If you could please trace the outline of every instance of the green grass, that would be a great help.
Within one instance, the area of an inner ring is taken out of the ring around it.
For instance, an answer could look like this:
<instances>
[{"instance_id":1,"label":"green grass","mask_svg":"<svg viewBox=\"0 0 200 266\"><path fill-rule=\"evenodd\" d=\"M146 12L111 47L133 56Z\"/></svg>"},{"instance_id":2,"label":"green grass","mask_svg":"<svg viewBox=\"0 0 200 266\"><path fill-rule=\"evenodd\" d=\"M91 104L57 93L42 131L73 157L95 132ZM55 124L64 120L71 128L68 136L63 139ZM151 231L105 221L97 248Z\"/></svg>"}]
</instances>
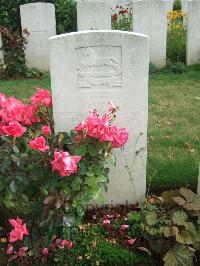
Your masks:
<instances>
[{"instance_id":1,"label":"green grass","mask_svg":"<svg viewBox=\"0 0 200 266\"><path fill-rule=\"evenodd\" d=\"M147 167L148 179L152 179L151 186L151 191L160 191L164 189L182 186L188 186L196 190L198 171L198 165L200 161L200 74L200 65L189 67L185 73L181 75L169 74L155 74L150 76L149 97L149 116L148 139L148 163ZM49 76L46 76L39 80L34 79L30 80L4 81L0 81L0 91L9 95L13 95L20 98L27 98L32 94L36 86L46 88L50 88L50 81Z\"/></svg>"}]
</instances>

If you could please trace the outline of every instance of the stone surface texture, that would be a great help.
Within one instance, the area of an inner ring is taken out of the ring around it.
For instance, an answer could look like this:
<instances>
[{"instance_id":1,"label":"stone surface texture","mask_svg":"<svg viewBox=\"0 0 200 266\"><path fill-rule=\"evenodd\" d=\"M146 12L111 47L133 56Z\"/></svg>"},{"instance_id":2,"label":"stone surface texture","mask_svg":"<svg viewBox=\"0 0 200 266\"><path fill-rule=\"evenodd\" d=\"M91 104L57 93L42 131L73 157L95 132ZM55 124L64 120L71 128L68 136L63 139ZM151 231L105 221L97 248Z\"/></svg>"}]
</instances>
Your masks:
<instances>
[{"instance_id":1,"label":"stone surface texture","mask_svg":"<svg viewBox=\"0 0 200 266\"><path fill-rule=\"evenodd\" d=\"M146 189L147 123L148 109L148 78L149 56L148 37L144 35L119 31L107 31L85 31L57 36L50 38L50 45L51 79L53 101L53 111L56 131L68 131L72 129L88 115L88 111L95 108L101 113L107 110L108 106L108 101L115 103L120 109L116 123L121 127L125 127L131 135L123 153L119 150L114 150L117 157L117 167L111 171L111 177L108 190L105 196L106 203L119 204L128 202L133 203L144 197ZM132 171L132 183L125 167L125 158Z\"/></svg>"},{"instance_id":2,"label":"stone surface texture","mask_svg":"<svg viewBox=\"0 0 200 266\"><path fill-rule=\"evenodd\" d=\"M53 4L47 3L32 3L28 4L20 5L21 22L22 30L27 29L29 33L27 45L25 52L26 60L28 68L36 68L41 70L48 71L49 69L49 54L48 39L56 34L55 8Z\"/></svg>"},{"instance_id":3,"label":"stone surface texture","mask_svg":"<svg viewBox=\"0 0 200 266\"><path fill-rule=\"evenodd\" d=\"M139 33L148 35L150 38L150 62L154 64L156 67L161 68L166 65L166 52L167 30L167 13L169 10L169 2L161 0L154 0L150 1L144 0L139 1L133 1L133 31Z\"/></svg>"},{"instance_id":4,"label":"stone surface texture","mask_svg":"<svg viewBox=\"0 0 200 266\"><path fill-rule=\"evenodd\" d=\"M111 9L109 3L102 1L85 1L83 2L78 2L77 5L77 19L78 31L89 30L107 30L111 29Z\"/></svg>"},{"instance_id":5,"label":"stone surface texture","mask_svg":"<svg viewBox=\"0 0 200 266\"><path fill-rule=\"evenodd\" d=\"M195 64L199 64L200 62L200 1L198 0L194 0L189 2L188 3L188 19L187 38L187 64L190 65Z\"/></svg>"}]
</instances>

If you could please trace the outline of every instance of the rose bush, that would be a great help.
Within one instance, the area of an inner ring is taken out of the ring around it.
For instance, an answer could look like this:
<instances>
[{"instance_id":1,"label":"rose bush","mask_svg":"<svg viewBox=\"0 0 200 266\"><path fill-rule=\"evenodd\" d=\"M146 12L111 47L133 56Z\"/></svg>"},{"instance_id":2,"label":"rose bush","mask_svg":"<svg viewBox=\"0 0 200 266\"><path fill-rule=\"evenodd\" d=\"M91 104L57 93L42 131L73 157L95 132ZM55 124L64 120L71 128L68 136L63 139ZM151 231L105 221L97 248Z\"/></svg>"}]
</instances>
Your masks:
<instances>
[{"instance_id":1,"label":"rose bush","mask_svg":"<svg viewBox=\"0 0 200 266\"><path fill-rule=\"evenodd\" d=\"M20 257L28 248L37 254L38 250L42 250L42 254L46 256L51 245L56 246L55 242L58 238L63 240L71 238L76 230L75 225L81 222L86 206L90 200L103 200L102 194L106 189L109 179L108 175L110 163L116 162L112 152L113 148L122 148L128 140L128 134L125 128L120 128L113 123L118 109L110 102L108 112L100 116L96 110L92 110L84 121L80 123L70 132L62 132L54 135L54 125L52 115L52 102L51 93L47 90L37 88L36 93L29 99L23 102L12 96L8 97L0 92L0 188L1 226L6 229L2 233L7 236L7 220L15 227L9 237L10 242L6 252L11 255L13 249L12 242L18 239L22 242L15 256ZM72 244L67 242L67 248Z\"/></svg>"}]
</instances>

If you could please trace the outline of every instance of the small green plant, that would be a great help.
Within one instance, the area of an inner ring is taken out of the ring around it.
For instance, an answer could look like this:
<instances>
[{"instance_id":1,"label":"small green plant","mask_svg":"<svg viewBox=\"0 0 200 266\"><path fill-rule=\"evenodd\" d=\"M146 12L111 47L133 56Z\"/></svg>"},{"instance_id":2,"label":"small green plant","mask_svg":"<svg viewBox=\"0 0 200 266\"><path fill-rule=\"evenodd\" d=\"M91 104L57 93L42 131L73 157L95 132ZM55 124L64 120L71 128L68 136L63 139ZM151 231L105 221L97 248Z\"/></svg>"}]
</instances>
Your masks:
<instances>
[{"instance_id":1,"label":"small green plant","mask_svg":"<svg viewBox=\"0 0 200 266\"><path fill-rule=\"evenodd\" d=\"M200 198L190 190L182 187L180 190L175 190L167 191L162 194L162 199L155 196L150 197L145 201L140 204L141 210L140 215L133 213L128 214L129 221L141 223L143 230L143 237L147 240L151 250L156 254L158 254L163 258L164 264L166 266L192 265L194 255L197 249L200 249Z\"/></svg>"}]
</instances>

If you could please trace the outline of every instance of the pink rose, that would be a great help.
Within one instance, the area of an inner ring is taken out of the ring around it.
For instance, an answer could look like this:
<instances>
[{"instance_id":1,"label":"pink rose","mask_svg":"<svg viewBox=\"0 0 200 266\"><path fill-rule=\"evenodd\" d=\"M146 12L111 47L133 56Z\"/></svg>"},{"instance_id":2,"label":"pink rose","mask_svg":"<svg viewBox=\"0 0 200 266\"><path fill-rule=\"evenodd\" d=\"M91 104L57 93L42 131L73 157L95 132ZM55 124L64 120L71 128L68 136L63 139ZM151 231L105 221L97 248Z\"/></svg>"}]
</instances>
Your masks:
<instances>
[{"instance_id":1,"label":"pink rose","mask_svg":"<svg viewBox=\"0 0 200 266\"><path fill-rule=\"evenodd\" d=\"M29 141L29 145L32 149L37 150L44 152L49 149L49 146L46 146L46 141L44 137L42 136L38 137L37 137L31 141Z\"/></svg>"},{"instance_id":2,"label":"pink rose","mask_svg":"<svg viewBox=\"0 0 200 266\"><path fill-rule=\"evenodd\" d=\"M112 147L114 148L118 148L124 146L125 144L128 140L129 135L126 129L124 128L119 128L114 135L113 139L114 137L114 139L112 143Z\"/></svg>"},{"instance_id":3,"label":"pink rose","mask_svg":"<svg viewBox=\"0 0 200 266\"><path fill-rule=\"evenodd\" d=\"M49 252L49 249L47 248L42 248L41 252L43 256L48 256Z\"/></svg>"},{"instance_id":4,"label":"pink rose","mask_svg":"<svg viewBox=\"0 0 200 266\"><path fill-rule=\"evenodd\" d=\"M121 225L120 230L123 230L121 231L128 229L129 227L129 225Z\"/></svg>"},{"instance_id":5,"label":"pink rose","mask_svg":"<svg viewBox=\"0 0 200 266\"><path fill-rule=\"evenodd\" d=\"M17 121L22 124L25 125L30 125L35 122L37 122L37 120L34 115L34 111L33 106L32 106L28 104L23 104L22 101L16 99L12 96L3 102L1 104L2 109L0 111L0 116L3 122L7 123L15 121Z\"/></svg>"},{"instance_id":6,"label":"pink rose","mask_svg":"<svg viewBox=\"0 0 200 266\"><path fill-rule=\"evenodd\" d=\"M51 161L53 171L58 171L61 177L64 176L69 176L72 174L77 172L78 170L77 164L78 164L81 159L81 157L79 156L70 156L68 152L60 151L55 151L54 154L54 159L55 160Z\"/></svg>"},{"instance_id":7,"label":"pink rose","mask_svg":"<svg viewBox=\"0 0 200 266\"><path fill-rule=\"evenodd\" d=\"M43 89L37 88L36 87L37 91L30 99L32 103L35 108L38 108L39 104L40 103L47 107L51 107L52 103L52 99L50 91Z\"/></svg>"},{"instance_id":8,"label":"pink rose","mask_svg":"<svg viewBox=\"0 0 200 266\"><path fill-rule=\"evenodd\" d=\"M11 243L19 240L22 240L24 235L29 235L28 230L27 232L26 224L23 224L21 219L17 217L17 219L9 219L9 223L15 228L10 232L10 236L9 240Z\"/></svg>"},{"instance_id":9,"label":"pink rose","mask_svg":"<svg viewBox=\"0 0 200 266\"><path fill-rule=\"evenodd\" d=\"M69 239L66 244L66 247L69 249L73 248L73 244L71 240L70 242Z\"/></svg>"},{"instance_id":10,"label":"pink rose","mask_svg":"<svg viewBox=\"0 0 200 266\"><path fill-rule=\"evenodd\" d=\"M43 126L42 129L42 133L46 136L50 135L51 134L51 130L50 126Z\"/></svg>"},{"instance_id":11,"label":"pink rose","mask_svg":"<svg viewBox=\"0 0 200 266\"><path fill-rule=\"evenodd\" d=\"M20 249L19 247L18 253L17 253L19 257L24 257L26 254L27 249L28 251L28 247L21 247Z\"/></svg>"},{"instance_id":12,"label":"pink rose","mask_svg":"<svg viewBox=\"0 0 200 266\"><path fill-rule=\"evenodd\" d=\"M133 245L136 241L136 239L130 239L126 242L130 245Z\"/></svg>"},{"instance_id":13,"label":"pink rose","mask_svg":"<svg viewBox=\"0 0 200 266\"><path fill-rule=\"evenodd\" d=\"M10 244L9 244L6 250L6 255L8 255L12 254L14 249L12 245Z\"/></svg>"},{"instance_id":14,"label":"pink rose","mask_svg":"<svg viewBox=\"0 0 200 266\"><path fill-rule=\"evenodd\" d=\"M62 242L62 239L56 239L55 244L58 246L60 246Z\"/></svg>"},{"instance_id":15,"label":"pink rose","mask_svg":"<svg viewBox=\"0 0 200 266\"><path fill-rule=\"evenodd\" d=\"M106 219L104 220L103 220L102 224L105 225L110 225L110 220Z\"/></svg>"},{"instance_id":16,"label":"pink rose","mask_svg":"<svg viewBox=\"0 0 200 266\"><path fill-rule=\"evenodd\" d=\"M8 122L10 123L6 126L4 126L2 127L2 131L3 131L5 135L7 135L15 137L20 137L26 132L26 128L24 127L16 121L12 121L14 122Z\"/></svg>"}]
</instances>

